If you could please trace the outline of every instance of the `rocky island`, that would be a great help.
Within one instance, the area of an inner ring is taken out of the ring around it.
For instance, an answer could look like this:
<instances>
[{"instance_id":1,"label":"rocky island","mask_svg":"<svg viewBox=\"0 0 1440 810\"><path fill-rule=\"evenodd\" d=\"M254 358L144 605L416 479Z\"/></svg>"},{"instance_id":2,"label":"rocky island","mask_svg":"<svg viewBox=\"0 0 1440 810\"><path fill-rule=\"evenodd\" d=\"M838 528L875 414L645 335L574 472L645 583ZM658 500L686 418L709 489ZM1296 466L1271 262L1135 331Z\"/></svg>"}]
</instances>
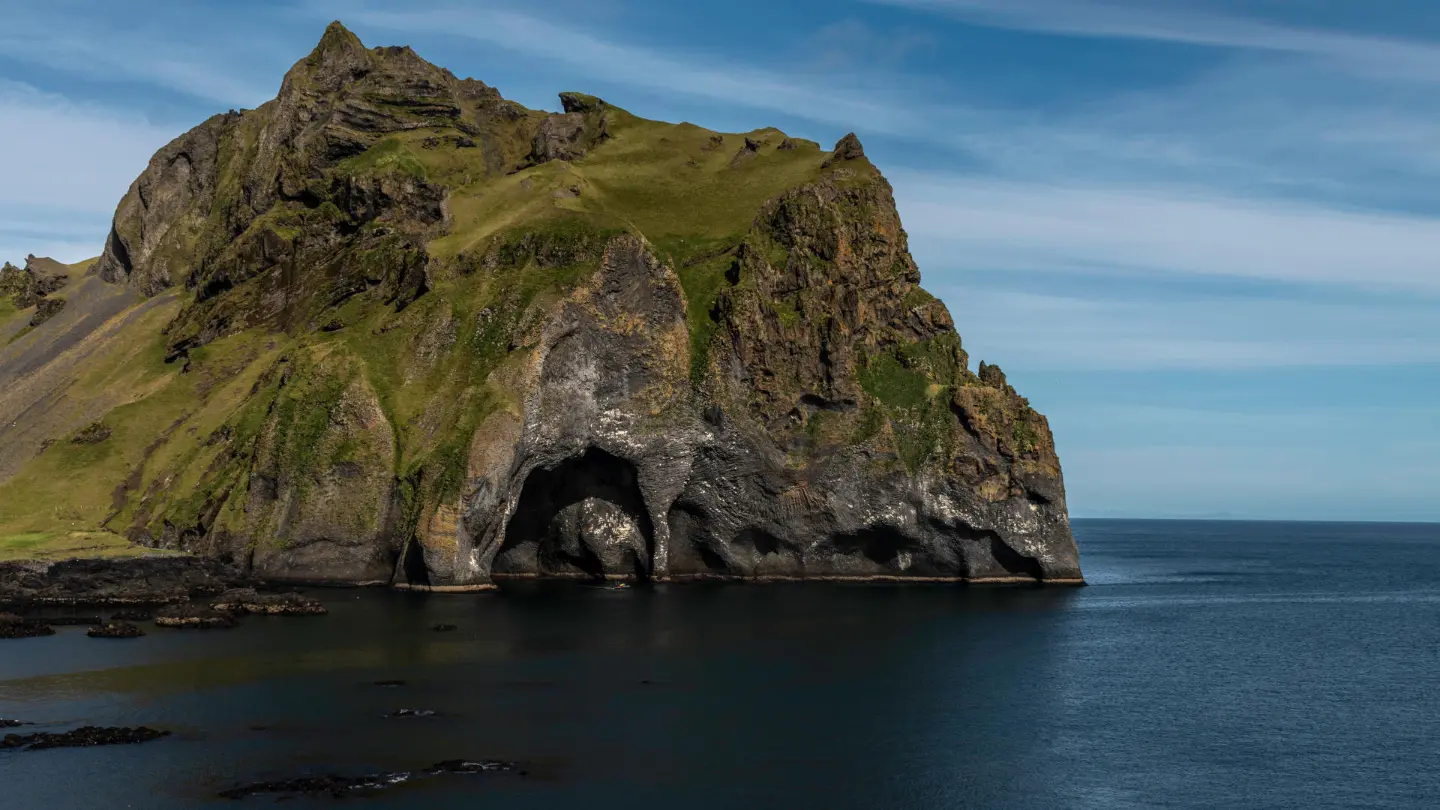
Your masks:
<instances>
[{"instance_id":1,"label":"rocky island","mask_svg":"<svg viewBox=\"0 0 1440 810\"><path fill-rule=\"evenodd\" d=\"M591 95L561 93L562 113L527 110L480 81L459 78L403 47L368 48L336 22L262 107L215 115L160 150L120 202L101 257L72 267L37 258L0 272L0 538L83 531L117 534L139 545L215 559L260 580L387 584L438 591L483 590L506 578L697 580L796 579L1078 583L1082 579L1049 425L991 364L972 370L947 307L922 289L889 186L852 134L829 150L770 128L737 135L642 119Z\"/></svg>"}]
</instances>

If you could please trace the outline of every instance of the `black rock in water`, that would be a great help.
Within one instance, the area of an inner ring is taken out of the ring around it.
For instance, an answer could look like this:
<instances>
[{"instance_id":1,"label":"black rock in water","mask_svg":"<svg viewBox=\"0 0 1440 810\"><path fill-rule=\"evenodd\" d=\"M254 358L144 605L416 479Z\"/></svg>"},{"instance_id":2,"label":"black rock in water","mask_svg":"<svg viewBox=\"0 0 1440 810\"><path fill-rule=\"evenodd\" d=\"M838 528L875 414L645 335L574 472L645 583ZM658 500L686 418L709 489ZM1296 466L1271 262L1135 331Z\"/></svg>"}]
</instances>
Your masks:
<instances>
[{"instance_id":1,"label":"black rock in water","mask_svg":"<svg viewBox=\"0 0 1440 810\"><path fill-rule=\"evenodd\" d=\"M326 794L339 798L356 791L381 789L406 781L411 777L408 773L394 773L353 777L330 774L254 783L221 791L218 795L223 798L237 799L266 794Z\"/></svg>"},{"instance_id":2,"label":"black rock in water","mask_svg":"<svg viewBox=\"0 0 1440 810\"><path fill-rule=\"evenodd\" d=\"M445 773L474 773L512 771L517 768L517 763L497 760L447 760L432 765L427 773L434 775Z\"/></svg>"},{"instance_id":3,"label":"black rock in water","mask_svg":"<svg viewBox=\"0 0 1440 810\"><path fill-rule=\"evenodd\" d=\"M402 708L389 712L386 716L392 718L423 717L430 717L436 714L435 710L424 709Z\"/></svg>"},{"instance_id":4,"label":"black rock in water","mask_svg":"<svg viewBox=\"0 0 1440 810\"><path fill-rule=\"evenodd\" d=\"M192 604L186 604L167 608L157 614L154 622L157 626L186 629L223 629L236 627L238 622L232 615L206 607Z\"/></svg>"},{"instance_id":5,"label":"black rock in water","mask_svg":"<svg viewBox=\"0 0 1440 810\"><path fill-rule=\"evenodd\" d=\"M0 728L12 728L27 725L24 722L16 720L4 718L0 718Z\"/></svg>"},{"instance_id":6,"label":"black rock in water","mask_svg":"<svg viewBox=\"0 0 1440 810\"><path fill-rule=\"evenodd\" d=\"M458 630L457 626L453 624L448 624L443 623L434 625L431 629L435 632L449 632Z\"/></svg>"},{"instance_id":7,"label":"black rock in water","mask_svg":"<svg viewBox=\"0 0 1440 810\"><path fill-rule=\"evenodd\" d=\"M272 615L324 615L329 611L317 600L299 593L260 593L251 587L227 591L211 601L211 606L216 610L228 613L242 613Z\"/></svg>"},{"instance_id":8,"label":"black rock in water","mask_svg":"<svg viewBox=\"0 0 1440 810\"><path fill-rule=\"evenodd\" d=\"M129 622L152 621L154 617L152 613L145 611L117 611L111 615L110 622Z\"/></svg>"},{"instance_id":9,"label":"black rock in water","mask_svg":"<svg viewBox=\"0 0 1440 810\"><path fill-rule=\"evenodd\" d=\"M128 622L111 621L93 627L87 632L88 636L94 638L127 639L139 638L145 635L144 631L136 625Z\"/></svg>"},{"instance_id":10,"label":"black rock in water","mask_svg":"<svg viewBox=\"0 0 1440 810\"><path fill-rule=\"evenodd\" d=\"M382 687L391 688L405 686L407 681L401 680L381 680L374 682L374 685Z\"/></svg>"},{"instance_id":11,"label":"black rock in water","mask_svg":"<svg viewBox=\"0 0 1440 810\"><path fill-rule=\"evenodd\" d=\"M337 799L355 792L380 790L415 779L450 774L473 774L517 771L517 763L497 760L473 760L455 759L438 762L426 769L412 772L398 772L352 776L325 774L253 783L224 790L217 794L223 798L237 799L266 794L284 794L329 795ZM525 771L519 769L518 774L525 775Z\"/></svg>"},{"instance_id":12,"label":"black rock in water","mask_svg":"<svg viewBox=\"0 0 1440 810\"><path fill-rule=\"evenodd\" d=\"M23 618L14 614L0 613L0 639L9 639L30 638L53 635L56 631L47 624Z\"/></svg>"},{"instance_id":13,"label":"black rock in water","mask_svg":"<svg viewBox=\"0 0 1440 810\"><path fill-rule=\"evenodd\" d=\"M10 734L0 739L0 749L14 749L37 750L54 748L83 747L142 743L169 736L171 732L142 727L108 727L86 726L62 733Z\"/></svg>"}]
</instances>

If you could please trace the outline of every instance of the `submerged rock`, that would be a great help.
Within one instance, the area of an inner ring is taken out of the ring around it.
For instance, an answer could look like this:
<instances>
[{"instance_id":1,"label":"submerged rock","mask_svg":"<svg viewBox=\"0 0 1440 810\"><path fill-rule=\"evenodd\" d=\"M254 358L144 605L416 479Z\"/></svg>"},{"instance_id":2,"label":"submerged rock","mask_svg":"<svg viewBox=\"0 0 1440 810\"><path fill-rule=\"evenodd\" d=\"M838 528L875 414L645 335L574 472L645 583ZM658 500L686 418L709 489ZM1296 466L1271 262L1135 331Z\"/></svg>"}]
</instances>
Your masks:
<instances>
[{"instance_id":1,"label":"submerged rock","mask_svg":"<svg viewBox=\"0 0 1440 810\"><path fill-rule=\"evenodd\" d=\"M424 709L402 708L388 713L385 717L394 718L407 718L430 717L436 715L435 710Z\"/></svg>"},{"instance_id":2,"label":"submerged rock","mask_svg":"<svg viewBox=\"0 0 1440 810\"><path fill-rule=\"evenodd\" d=\"M384 688L392 688L405 686L408 683L404 680L380 680L374 682L374 685Z\"/></svg>"},{"instance_id":3,"label":"submerged rock","mask_svg":"<svg viewBox=\"0 0 1440 810\"><path fill-rule=\"evenodd\" d=\"M517 763L497 760L447 760L434 764L427 772L433 775L444 773L471 773L504 772L517 770Z\"/></svg>"},{"instance_id":4,"label":"submerged rock","mask_svg":"<svg viewBox=\"0 0 1440 810\"><path fill-rule=\"evenodd\" d=\"M434 632L452 632L458 630L458 625L442 623L432 626L431 630Z\"/></svg>"},{"instance_id":5,"label":"submerged rock","mask_svg":"<svg viewBox=\"0 0 1440 810\"><path fill-rule=\"evenodd\" d=\"M215 610L230 613L242 613L272 615L324 615L329 612L319 600L295 592L283 593L258 593L254 588L247 588L227 591L212 601L211 605Z\"/></svg>"},{"instance_id":6,"label":"submerged rock","mask_svg":"<svg viewBox=\"0 0 1440 810\"><path fill-rule=\"evenodd\" d=\"M469 760L457 759L442 761L422 770L372 774L353 776L334 774L323 774L247 784L220 791L218 795L223 798L238 799L259 795L276 794L326 795L338 798L354 793L377 791L417 779L452 774L470 774L516 772L523 776L526 772L517 770L517 763L494 760Z\"/></svg>"},{"instance_id":7,"label":"submerged rock","mask_svg":"<svg viewBox=\"0 0 1440 810\"><path fill-rule=\"evenodd\" d=\"M353 792L383 789L406 781L411 777L407 772L406 773L376 774L355 777L330 774L254 783L220 791L218 795L223 798L237 799L266 794L327 794L337 799Z\"/></svg>"},{"instance_id":8,"label":"submerged rock","mask_svg":"<svg viewBox=\"0 0 1440 810\"><path fill-rule=\"evenodd\" d=\"M127 639L138 638L145 635L144 631L133 623L110 621L92 628L86 633L91 638Z\"/></svg>"},{"instance_id":9,"label":"submerged rock","mask_svg":"<svg viewBox=\"0 0 1440 810\"><path fill-rule=\"evenodd\" d=\"M171 732L142 727L105 727L88 726L62 733L39 733L26 735L12 734L0 738L0 748L36 750L70 747L85 747L142 743L169 736Z\"/></svg>"},{"instance_id":10,"label":"submerged rock","mask_svg":"<svg viewBox=\"0 0 1440 810\"><path fill-rule=\"evenodd\" d=\"M0 613L0 639L11 639L30 638L54 635L55 631L52 627L41 622L26 619L14 614Z\"/></svg>"},{"instance_id":11,"label":"submerged rock","mask_svg":"<svg viewBox=\"0 0 1440 810\"><path fill-rule=\"evenodd\" d=\"M157 626L184 629L226 629L235 627L238 623L233 615L200 605L187 604L167 608L157 613L154 622Z\"/></svg>"},{"instance_id":12,"label":"submerged rock","mask_svg":"<svg viewBox=\"0 0 1440 810\"><path fill-rule=\"evenodd\" d=\"M12 728L26 725L26 723L16 720L4 718L0 718L0 728Z\"/></svg>"}]
</instances>

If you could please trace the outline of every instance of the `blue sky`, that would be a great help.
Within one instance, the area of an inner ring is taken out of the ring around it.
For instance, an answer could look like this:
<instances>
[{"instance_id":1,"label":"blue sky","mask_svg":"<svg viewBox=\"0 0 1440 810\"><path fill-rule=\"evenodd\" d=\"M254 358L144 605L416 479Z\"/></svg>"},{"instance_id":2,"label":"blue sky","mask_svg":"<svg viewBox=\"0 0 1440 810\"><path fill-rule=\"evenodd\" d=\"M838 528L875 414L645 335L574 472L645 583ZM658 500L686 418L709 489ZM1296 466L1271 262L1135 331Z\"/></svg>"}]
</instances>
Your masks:
<instances>
[{"instance_id":1,"label":"blue sky","mask_svg":"<svg viewBox=\"0 0 1440 810\"><path fill-rule=\"evenodd\" d=\"M0 14L0 259L32 253L76 260L98 253L115 203L156 148L212 112L258 105L275 94L282 73L313 46L328 20L340 18L369 44L410 44L432 61L485 81L528 106L554 109L559 90L587 90L641 115L739 132L769 125L828 144L853 129L892 181L926 286L950 305L972 359L998 362L1053 424L1076 516L1440 520L1440 115L1440 5L1430 0L1108 0L733 0L723 3L593 0L458 2L12 2Z\"/></svg>"}]
</instances>

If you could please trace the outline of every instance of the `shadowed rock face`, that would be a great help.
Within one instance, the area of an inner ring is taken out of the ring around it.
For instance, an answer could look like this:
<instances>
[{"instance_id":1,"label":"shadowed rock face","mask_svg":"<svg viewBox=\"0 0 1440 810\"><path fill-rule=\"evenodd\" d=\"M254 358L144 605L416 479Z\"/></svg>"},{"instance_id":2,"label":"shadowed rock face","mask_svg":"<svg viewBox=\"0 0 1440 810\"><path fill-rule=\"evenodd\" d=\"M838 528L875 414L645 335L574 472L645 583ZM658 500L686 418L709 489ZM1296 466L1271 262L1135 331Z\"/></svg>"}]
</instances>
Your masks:
<instances>
[{"instance_id":1,"label":"shadowed rock face","mask_svg":"<svg viewBox=\"0 0 1440 810\"><path fill-rule=\"evenodd\" d=\"M800 578L1064 582L1081 577L1048 422L988 363L973 374L947 307L922 290L891 191L852 133L829 152L771 130L740 137L643 121L588 95L562 94L564 112L546 115L504 101L494 89L427 64L407 48L368 48L335 23L312 54L288 72L278 98L257 110L216 116L161 150L120 205L98 274L147 296L181 284L195 293L159 338L177 364L233 335L270 334L277 349L245 398L197 438L205 448L133 488L138 500L118 508L135 540L214 555L270 579L372 582L438 589L477 589L508 577L703 579ZM167 493L168 480L188 480L194 492Z\"/></svg>"}]
</instances>

